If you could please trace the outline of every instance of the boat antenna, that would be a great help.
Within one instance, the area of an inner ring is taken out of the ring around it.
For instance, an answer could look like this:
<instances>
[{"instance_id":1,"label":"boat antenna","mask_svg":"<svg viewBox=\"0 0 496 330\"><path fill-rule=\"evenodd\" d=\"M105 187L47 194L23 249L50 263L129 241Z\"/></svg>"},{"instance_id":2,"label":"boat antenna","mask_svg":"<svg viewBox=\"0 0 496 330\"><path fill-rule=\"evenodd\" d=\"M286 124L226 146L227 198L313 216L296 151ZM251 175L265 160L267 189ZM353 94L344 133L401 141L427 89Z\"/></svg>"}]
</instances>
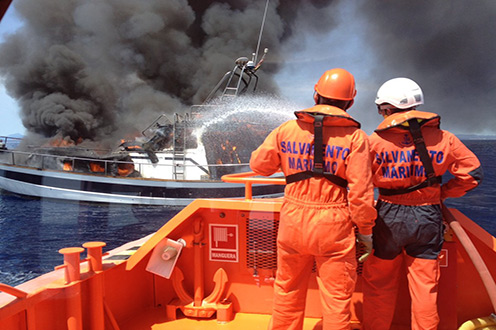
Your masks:
<instances>
[{"instance_id":1,"label":"boat antenna","mask_svg":"<svg viewBox=\"0 0 496 330\"><path fill-rule=\"evenodd\" d=\"M261 41L263 31L267 13L269 2L271 0L267 0L263 17L262 22L257 45L255 54L254 55L254 63L257 63L257 58Z\"/></svg>"}]
</instances>

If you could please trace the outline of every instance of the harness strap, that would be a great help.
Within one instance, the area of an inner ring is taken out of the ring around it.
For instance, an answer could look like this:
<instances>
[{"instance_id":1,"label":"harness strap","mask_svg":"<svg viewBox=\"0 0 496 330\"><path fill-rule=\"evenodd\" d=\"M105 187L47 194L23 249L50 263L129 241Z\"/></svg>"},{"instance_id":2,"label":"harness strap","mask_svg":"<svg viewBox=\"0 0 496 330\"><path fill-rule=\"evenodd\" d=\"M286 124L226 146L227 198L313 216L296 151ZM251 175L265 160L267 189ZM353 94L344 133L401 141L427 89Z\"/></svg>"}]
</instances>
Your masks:
<instances>
[{"instance_id":1,"label":"harness strap","mask_svg":"<svg viewBox=\"0 0 496 330\"><path fill-rule=\"evenodd\" d=\"M435 176L435 172L433 166L432 161L427 150L420 126L416 118L408 119L410 133L412 135L416 150L424 167L427 179L420 183L406 188L395 189L379 188L379 192L381 195L388 196L408 193L414 191L427 187L442 183L442 176Z\"/></svg>"},{"instance_id":2,"label":"harness strap","mask_svg":"<svg viewBox=\"0 0 496 330\"><path fill-rule=\"evenodd\" d=\"M318 177L323 176L324 171L323 158L324 158L322 146L323 144L323 120L324 116L320 114L316 114L314 117L314 166L313 173Z\"/></svg>"},{"instance_id":3,"label":"harness strap","mask_svg":"<svg viewBox=\"0 0 496 330\"><path fill-rule=\"evenodd\" d=\"M309 179L313 177L323 177L335 184L341 187L346 188L348 184L347 180L340 177L329 172L324 172L324 166L323 161L324 157L323 142L323 123L324 115L320 114L314 114L314 167L313 171L308 170L292 174L286 176L286 184L292 183L303 180Z\"/></svg>"},{"instance_id":4,"label":"harness strap","mask_svg":"<svg viewBox=\"0 0 496 330\"><path fill-rule=\"evenodd\" d=\"M308 179L312 177L317 177L313 171L305 171L292 174L287 176L286 178L286 182L287 184L303 180ZM325 178L334 184L335 184L343 188L346 188L348 184L347 180L344 179L336 175L332 174L328 172L325 172L320 176Z\"/></svg>"}]
</instances>

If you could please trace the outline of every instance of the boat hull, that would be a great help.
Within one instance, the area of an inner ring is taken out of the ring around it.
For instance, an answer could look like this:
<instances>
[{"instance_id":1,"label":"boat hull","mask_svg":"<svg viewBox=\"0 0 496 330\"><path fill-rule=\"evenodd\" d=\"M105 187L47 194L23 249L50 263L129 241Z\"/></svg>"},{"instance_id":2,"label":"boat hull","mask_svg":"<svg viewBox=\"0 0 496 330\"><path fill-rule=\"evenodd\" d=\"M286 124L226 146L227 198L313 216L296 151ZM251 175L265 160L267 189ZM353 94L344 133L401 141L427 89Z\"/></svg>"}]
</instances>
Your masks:
<instances>
[{"instance_id":1,"label":"boat hull","mask_svg":"<svg viewBox=\"0 0 496 330\"><path fill-rule=\"evenodd\" d=\"M25 196L66 200L105 203L148 205L185 206L198 198L233 198L245 196L245 189L244 184L228 183L217 180L168 180L104 176L71 172L43 170L20 166L0 164L0 189L13 193ZM254 185L253 190L254 196L262 198L282 196L283 187L275 185Z\"/></svg>"}]
</instances>

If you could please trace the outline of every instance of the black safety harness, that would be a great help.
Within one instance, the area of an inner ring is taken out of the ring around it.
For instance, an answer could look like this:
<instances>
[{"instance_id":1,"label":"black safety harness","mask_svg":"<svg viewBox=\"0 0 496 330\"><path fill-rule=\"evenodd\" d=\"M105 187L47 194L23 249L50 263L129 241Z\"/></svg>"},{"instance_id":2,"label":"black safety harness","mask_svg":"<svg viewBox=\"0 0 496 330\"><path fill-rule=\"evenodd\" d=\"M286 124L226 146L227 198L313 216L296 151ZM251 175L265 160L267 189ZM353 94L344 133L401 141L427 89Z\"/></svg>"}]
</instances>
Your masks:
<instances>
[{"instance_id":1,"label":"black safety harness","mask_svg":"<svg viewBox=\"0 0 496 330\"><path fill-rule=\"evenodd\" d=\"M347 180L340 177L329 172L324 172L324 166L323 161L325 152L323 149L323 120L326 115L320 114L311 114L314 118L314 166L313 170L309 170L296 173L286 176L286 182L287 184L308 179L314 177L323 177L325 178L334 184L339 186L343 188L346 188L348 184ZM320 150L322 152L317 152Z\"/></svg>"},{"instance_id":2,"label":"black safety harness","mask_svg":"<svg viewBox=\"0 0 496 330\"><path fill-rule=\"evenodd\" d=\"M403 194L409 193L420 189L442 183L442 176L436 176L434 170L433 166L432 161L427 150L420 126L416 118L408 119L409 130L413 138L416 150L424 167L427 179L420 183L406 188L392 189L383 188L379 188L379 193L382 195L387 196Z\"/></svg>"}]
</instances>

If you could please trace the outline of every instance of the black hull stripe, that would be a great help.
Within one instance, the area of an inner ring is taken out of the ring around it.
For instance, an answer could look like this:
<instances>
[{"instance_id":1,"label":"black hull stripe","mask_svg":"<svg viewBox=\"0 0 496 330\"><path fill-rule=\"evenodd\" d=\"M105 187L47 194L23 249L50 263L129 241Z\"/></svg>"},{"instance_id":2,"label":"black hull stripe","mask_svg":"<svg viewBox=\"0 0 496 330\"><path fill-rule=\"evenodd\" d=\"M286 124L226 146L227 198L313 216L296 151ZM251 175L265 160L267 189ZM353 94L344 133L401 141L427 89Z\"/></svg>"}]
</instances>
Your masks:
<instances>
[{"instance_id":1,"label":"black hull stripe","mask_svg":"<svg viewBox=\"0 0 496 330\"><path fill-rule=\"evenodd\" d=\"M0 169L0 176L23 183L55 188L87 192L100 193L115 195L122 195L165 198L186 198L190 199L203 198L238 197L243 197L245 192L244 187L223 187L219 188L197 187L167 187L138 185L122 185L118 184L97 182L82 180L75 180L63 178L51 177L40 175L23 173ZM282 193L285 187L281 185L267 185L263 186L253 186L253 196Z\"/></svg>"}]
</instances>

